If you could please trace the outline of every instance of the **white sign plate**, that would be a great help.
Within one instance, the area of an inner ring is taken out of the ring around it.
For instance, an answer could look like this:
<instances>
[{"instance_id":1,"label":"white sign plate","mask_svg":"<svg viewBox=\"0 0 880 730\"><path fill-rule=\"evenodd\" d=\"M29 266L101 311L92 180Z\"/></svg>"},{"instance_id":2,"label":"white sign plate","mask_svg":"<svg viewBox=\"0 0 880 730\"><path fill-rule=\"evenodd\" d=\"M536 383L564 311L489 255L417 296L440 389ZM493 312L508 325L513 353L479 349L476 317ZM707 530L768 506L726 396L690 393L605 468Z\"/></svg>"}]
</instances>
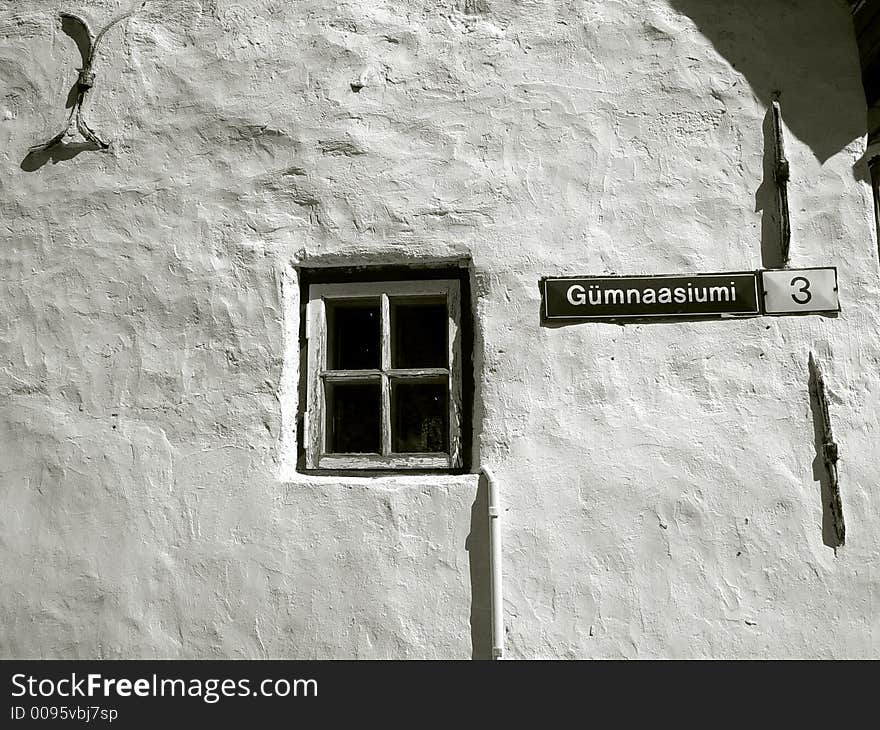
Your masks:
<instances>
[{"instance_id":1,"label":"white sign plate","mask_svg":"<svg viewBox=\"0 0 880 730\"><path fill-rule=\"evenodd\" d=\"M776 314L820 312L840 312L838 293L837 271L835 266L821 268L772 270L761 271L762 283L764 295L764 313L769 315Z\"/></svg>"}]
</instances>

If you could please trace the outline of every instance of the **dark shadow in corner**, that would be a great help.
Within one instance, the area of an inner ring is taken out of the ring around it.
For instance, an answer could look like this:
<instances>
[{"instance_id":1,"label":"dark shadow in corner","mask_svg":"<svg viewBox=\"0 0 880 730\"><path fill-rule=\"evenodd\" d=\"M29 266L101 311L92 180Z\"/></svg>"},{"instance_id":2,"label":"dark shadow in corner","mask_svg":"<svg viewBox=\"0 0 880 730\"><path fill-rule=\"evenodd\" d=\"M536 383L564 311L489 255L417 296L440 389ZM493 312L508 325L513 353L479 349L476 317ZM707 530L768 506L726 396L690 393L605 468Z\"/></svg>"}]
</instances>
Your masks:
<instances>
[{"instance_id":1,"label":"dark shadow in corner","mask_svg":"<svg viewBox=\"0 0 880 730\"><path fill-rule=\"evenodd\" d=\"M761 253L762 267L766 269L783 268L782 247L779 220L780 215L775 177L775 132L772 105L765 114L762 127L764 143L763 164L763 179L755 194L755 212L762 212L761 227Z\"/></svg>"},{"instance_id":2,"label":"dark shadow in corner","mask_svg":"<svg viewBox=\"0 0 880 730\"><path fill-rule=\"evenodd\" d=\"M874 211L874 219L878 245L878 256L880 256L880 156L873 156L866 164L872 190L872 199Z\"/></svg>"},{"instance_id":3,"label":"dark shadow in corner","mask_svg":"<svg viewBox=\"0 0 880 730\"><path fill-rule=\"evenodd\" d=\"M822 538L825 545L836 550L843 543L838 539L835 527L835 519L832 509L833 499L831 479L824 457L825 424L821 406L818 400L817 389L817 381L815 373L811 367L808 384L814 436L815 457L812 463L812 474L814 481L818 481L820 485L820 495L822 507Z\"/></svg>"},{"instance_id":4,"label":"dark shadow in corner","mask_svg":"<svg viewBox=\"0 0 880 730\"><path fill-rule=\"evenodd\" d=\"M492 660L491 593L490 555L488 516L488 481L486 476L481 473L475 498L471 512L471 531L467 538L465 546L469 554L471 593L470 621L472 648L472 660Z\"/></svg>"},{"instance_id":5,"label":"dark shadow in corner","mask_svg":"<svg viewBox=\"0 0 880 730\"><path fill-rule=\"evenodd\" d=\"M878 179L880 179L880 152L877 147L880 143L880 101L878 104L870 108L867 114L866 125L869 133L865 153L853 164L853 177L857 180L871 185L874 190L878 190Z\"/></svg>"},{"instance_id":6,"label":"dark shadow in corner","mask_svg":"<svg viewBox=\"0 0 880 730\"><path fill-rule=\"evenodd\" d=\"M670 6L691 19L719 53L746 78L752 90L766 108L770 108L776 92L781 93L783 119L790 131L802 142L807 144L821 163L866 133L863 100L853 95L853 84L841 83L838 77L842 67L851 68L854 82L861 91L857 48L850 15L843 3L815 3L806 10L795 4L774 3L763 0L740 0L736 3L710 2L703 0L670 0ZM851 37L851 50L832 41ZM849 50L852 59L840 57ZM707 73L706 86L709 94L710 80Z\"/></svg>"},{"instance_id":7,"label":"dark shadow in corner","mask_svg":"<svg viewBox=\"0 0 880 730\"><path fill-rule=\"evenodd\" d=\"M58 142L47 147L31 150L20 163L20 168L27 172L34 172L50 161L54 164L72 159L82 152L102 150L99 146L89 141L67 144Z\"/></svg>"}]
</instances>

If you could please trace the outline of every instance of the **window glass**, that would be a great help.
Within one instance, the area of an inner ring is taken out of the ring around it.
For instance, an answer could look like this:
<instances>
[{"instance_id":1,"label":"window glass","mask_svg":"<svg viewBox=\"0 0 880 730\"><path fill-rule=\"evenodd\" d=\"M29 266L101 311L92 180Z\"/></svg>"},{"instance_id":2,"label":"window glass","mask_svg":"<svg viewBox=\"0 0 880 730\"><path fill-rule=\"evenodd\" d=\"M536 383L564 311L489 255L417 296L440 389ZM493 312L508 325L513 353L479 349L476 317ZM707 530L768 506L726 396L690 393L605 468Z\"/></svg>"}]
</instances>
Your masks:
<instances>
[{"instance_id":1,"label":"window glass","mask_svg":"<svg viewBox=\"0 0 880 730\"><path fill-rule=\"evenodd\" d=\"M444 299L426 298L390 298L392 349L392 368L448 368L448 322L446 305Z\"/></svg>"},{"instance_id":2,"label":"window glass","mask_svg":"<svg viewBox=\"0 0 880 730\"><path fill-rule=\"evenodd\" d=\"M392 385L392 451L396 453L442 453L448 451L448 385L446 381L425 382L420 380L416 382L397 381Z\"/></svg>"},{"instance_id":3,"label":"window glass","mask_svg":"<svg viewBox=\"0 0 880 730\"><path fill-rule=\"evenodd\" d=\"M326 446L329 453L380 453L381 430L380 409L381 397L380 382L371 383L326 383L326 390L328 421L327 440Z\"/></svg>"},{"instance_id":4,"label":"window glass","mask_svg":"<svg viewBox=\"0 0 880 730\"><path fill-rule=\"evenodd\" d=\"M380 365L380 309L378 300L358 301L335 301L327 303L328 357L327 363L328 369L334 370L347 369L378 369Z\"/></svg>"}]
</instances>

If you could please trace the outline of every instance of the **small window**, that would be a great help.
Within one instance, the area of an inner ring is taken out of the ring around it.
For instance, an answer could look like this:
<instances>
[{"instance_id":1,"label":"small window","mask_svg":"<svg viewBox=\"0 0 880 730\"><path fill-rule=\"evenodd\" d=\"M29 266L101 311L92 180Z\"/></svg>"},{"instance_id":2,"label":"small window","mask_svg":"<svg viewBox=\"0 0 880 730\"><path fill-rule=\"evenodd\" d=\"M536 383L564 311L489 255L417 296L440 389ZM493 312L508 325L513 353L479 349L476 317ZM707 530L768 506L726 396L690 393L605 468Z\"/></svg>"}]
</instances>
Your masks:
<instances>
[{"instance_id":1,"label":"small window","mask_svg":"<svg viewBox=\"0 0 880 730\"><path fill-rule=\"evenodd\" d=\"M462 466L461 445L462 376L461 355L460 286L458 280L435 280L315 284L308 286L307 325L308 351L307 399L304 422L306 467L313 469L420 469L456 469Z\"/></svg>"}]
</instances>

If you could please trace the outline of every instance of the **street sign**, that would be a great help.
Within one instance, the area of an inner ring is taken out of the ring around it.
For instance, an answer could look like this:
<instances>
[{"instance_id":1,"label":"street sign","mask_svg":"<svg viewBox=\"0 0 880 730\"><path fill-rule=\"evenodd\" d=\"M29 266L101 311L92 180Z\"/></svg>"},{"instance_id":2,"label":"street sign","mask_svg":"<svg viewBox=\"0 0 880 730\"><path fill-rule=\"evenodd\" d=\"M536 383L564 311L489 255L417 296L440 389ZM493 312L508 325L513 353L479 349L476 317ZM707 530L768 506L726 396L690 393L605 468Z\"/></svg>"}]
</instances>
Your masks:
<instances>
[{"instance_id":1,"label":"street sign","mask_svg":"<svg viewBox=\"0 0 880 730\"><path fill-rule=\"evenodd\" d=\"M736 272L714 274L639 276L547 278L543 280L544 319L593 320L613 320L625 318L748 315L760 315L756 272Z\"/></svg>"},{"instance_id":2,"label":"street sign","mask_svg":"<svg viewBox=\"0 0 880 730\"><path fill-rule=\"evenodd\" d=\"M835 266L806 269L765 270L761 272L764 304L764 313L769 315L780 314L821 312L840 312L838 293L837 271Z\"/></svg>"}]
</instances>

